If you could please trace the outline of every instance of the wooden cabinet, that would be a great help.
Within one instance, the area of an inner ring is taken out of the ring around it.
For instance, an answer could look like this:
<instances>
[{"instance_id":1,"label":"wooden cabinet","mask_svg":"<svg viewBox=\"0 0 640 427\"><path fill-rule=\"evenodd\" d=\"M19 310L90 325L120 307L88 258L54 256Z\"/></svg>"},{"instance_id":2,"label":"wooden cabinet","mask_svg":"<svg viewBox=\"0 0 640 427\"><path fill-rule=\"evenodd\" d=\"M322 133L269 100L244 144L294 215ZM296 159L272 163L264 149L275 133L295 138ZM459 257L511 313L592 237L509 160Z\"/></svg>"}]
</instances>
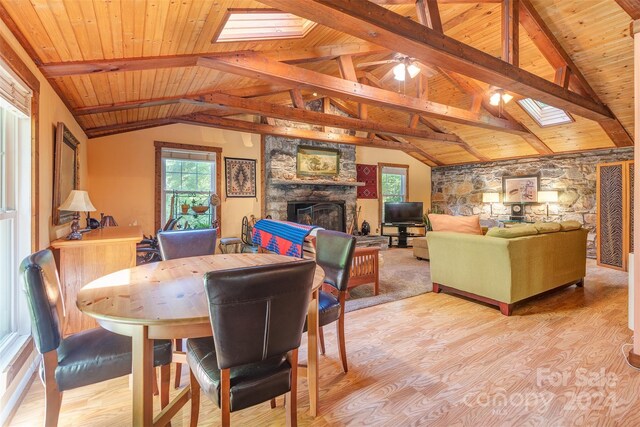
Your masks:
<instances>
[{"instance_id":1,"label":"wooden cabinet","mask_svg":"<svg viewBox=\"0 0 640 427\"><path fill-rule=\"evenodd\" d=\"M140 226L132 227L115 227L93 230L84 234L82 240L71 240L61 239L55 240L51 244L57 259L65 308L65 322L63 330L65 336L87 329L96 327L97 323L91 318L81 314L76 305L77 292L88 283L104 275L120 270L136 266L136 244L143 238Z\"/></svg>"},{"instance_id":2,"label":"wooden cabinet","mask_svg":"<svg viewBox=\"0 0 640 427\"><path fill-rule=\"evenodd\" d=\"M597 259L598 265L628 271L628 254L633 251L633 179L634 161L623 161L613 163L599 164L597 168L597 188L596 192L597 208Z\"/></svg>"}]
</instances>

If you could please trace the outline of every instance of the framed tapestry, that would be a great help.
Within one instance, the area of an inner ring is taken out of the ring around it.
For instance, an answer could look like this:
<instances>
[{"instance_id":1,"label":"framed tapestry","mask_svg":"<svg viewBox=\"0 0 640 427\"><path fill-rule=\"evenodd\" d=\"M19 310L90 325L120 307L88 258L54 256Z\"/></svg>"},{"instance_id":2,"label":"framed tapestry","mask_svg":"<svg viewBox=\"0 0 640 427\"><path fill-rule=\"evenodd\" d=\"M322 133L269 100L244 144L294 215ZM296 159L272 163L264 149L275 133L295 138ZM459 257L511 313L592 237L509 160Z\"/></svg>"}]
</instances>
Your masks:
<instances>
[{"instance_id":1,"label":"framed tapestry","mask_svg":"<svg viewBox=\"0 0 640 427\"><path fill-rule=\"evenodd\" d=\"M313 147L299 146L297 153L297 176L339 176L340 153L339 149Z\"/></svg>"},{"instance_id":2,"label":"framed tapestry","mask_svg":"<svg viewBox=\"0 0 640 427\"><path fill-rule=\"evenodd\" d=\"M377 165L356 164L356 171L357 175L356 182L363 183L366 185L357 187L357 199L378 199L377 188Z\"/></svg>"},{"instance_id":3,"label":"framed tapestry","mask_svg":"<svg viewBox=\"0 0 640 427\"><path fill-rule=\"evenodd\" d=\"M536 203L538 199L538 193L540 186L540 175L532 175L530 176L521 176L503 177L503 203L507 204L514 203L522 204L523 203Z\"/></svg>"},{"instance_id":4,"label":"framed tapestry","mask_svg":"<svg viewBox=\"0 0 640 427\"><path fill-rule=\"evenodd\" d=\"M78 147L80 143L65 125L63 122L58 122L56 128L54 160L54 170L53 209L52 214L53 224L57 226L70 222L76 212L66 211L61 211L57 208L67 199L72 190L77 190L79 185L78 160Z\"/></svg>"},{"instance_id":5,"label":"framed tapestry","mask_svg":"<svg viewBox=\"0 0 640 427\"><path fill-rule=\"evenodd\" d=\"M226 196L236 198L256 198L256 160L252 159L233 158L225 157Z\"/></svg>"}]
</instances>

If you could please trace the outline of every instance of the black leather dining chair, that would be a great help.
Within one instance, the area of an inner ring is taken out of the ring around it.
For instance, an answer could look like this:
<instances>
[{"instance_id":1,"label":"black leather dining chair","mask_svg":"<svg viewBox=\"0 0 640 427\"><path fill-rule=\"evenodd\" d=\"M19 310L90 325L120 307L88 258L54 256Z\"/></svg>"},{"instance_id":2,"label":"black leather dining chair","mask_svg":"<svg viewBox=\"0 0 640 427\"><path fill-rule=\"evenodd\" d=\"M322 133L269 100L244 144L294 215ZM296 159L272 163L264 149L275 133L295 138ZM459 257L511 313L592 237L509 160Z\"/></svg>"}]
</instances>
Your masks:
<instances>
[{"instance_id":1,"label":"black leather dining chair","mask_svg":"<svg viewBox=\"0 0 640 427\"><path fill-rule=\"evenodd\" d=\"M32 333L36 349L44 357L40 369L40 376L45 388L45 426L57 426L60 408L64 391L96 383L126 375L132 373L132 342L130 337L116 334L99 327L74 334L63 338L64 309L58 273L52 252L44 249L29 256L23 260L20 270L23 279L32 326ZM172 359L171 341L167 340L155 340L154 345L154 366L161 366L161 404L164 408L168 404L170 364Z\"/></svg>"},{"instance_id":2,"label":"black leather dining chair","mask_svg":"<svg viewBox=\"0 0 640 427\"><path fill-rule=\"evenodd\" d=\"M161 232L157 235L162 260L170 260L195 256L214 255L216 247L217 233L217 228L210 228L208 229L199 229ZM180 386L182 371L182 363L176 363L176 367L174 387L177 388ZM182 339L175 339L174 343L176 351L183 351Z\"/></svg>"},{"instance_id":3,"label":"black leather dining chair","mask_svg":"<svg viewBox=\"0 0 640 427\"><path fill-rule=\"evenodd\" d=\"M201 229L160 232L157 236L161 255L163 260L166 260L196 256L211 255L215 253L217 236L217 229L213 228Z\"/></svg>"},{"instance_id":4,"label":"black leather dining chair","mask_svg":"<svg viewBox=\"0 0 640 427\"><path fill-rule=\"evenodd\" d=\"M348 234L336 231L326 230L318 230L316 237L316 262L325 272L324 284L336 289L337 296L323 290L319 290L319 329L318 334L320 343L321 353L325 354L323 327L337 321L337 329L338 347L344 373L348 372L348 368L346 352L344 327L345 319L345 304L347 289L356 243L356 238ZM305 331L308 329L305 323Z\"/></svg>"},{"instance_id":5,"label":"black leather dining chair","mask_svg":"<svg viewBox=\"0 0 640 427\"><path fill-rule=\"evenodd\" d=\"M187 339L187 358L190 369L190 378L192 394L191 426L196 426L199 414L199 397L201 389L221 410L222 426L230 425L230 413L267 401L284 394L287 408L286 417L288 426L295 426L297 422L297 362L303 327L307 313L316 265L312 260L301 260L296 262L259 266L207 273L204 279L214 337Z\"/></svg>"}]
</instances>

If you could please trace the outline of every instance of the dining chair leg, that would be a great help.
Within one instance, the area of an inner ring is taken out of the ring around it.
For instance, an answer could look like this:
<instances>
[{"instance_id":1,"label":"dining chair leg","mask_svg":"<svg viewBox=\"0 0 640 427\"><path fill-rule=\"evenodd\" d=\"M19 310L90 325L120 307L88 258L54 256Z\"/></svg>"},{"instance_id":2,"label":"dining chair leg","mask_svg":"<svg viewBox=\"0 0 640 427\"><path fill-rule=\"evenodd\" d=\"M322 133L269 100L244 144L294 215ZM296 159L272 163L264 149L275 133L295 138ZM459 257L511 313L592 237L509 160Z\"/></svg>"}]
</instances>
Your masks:
<instances>
[{"instance_id":1,"label":"dining chair leg","mask_svg":"<svg viewBox=\"0 0 640 427\"><path fill-rule=\"evenodd\" d=\"M220 398L221 420L222 427L230 427L230 368L220 370Z\"/></svg>"},{"instance_id":2,"label":"dining chair leg","mask_svg":"<svg viewBox=\"0 0 640 427\"><path fill-rule=\"evenodd\" d=\"M270 405L271 409L274 409L276 406L276 398L272 398L270 401Z\"/></svg>"},{"instance_id":3,"label":"dining chair leg","mask_svg":"<svg viewBox=\"0 0 640 427\"><path fill-rule=\"evenodd\" d=\"M288 353L287 357L291 366L291 377L290 381L291 385L289 392L285 394L286 422L287 427L297 427L297 377L298 355L298 349L294 349Z\"/></svg>"},{"instance_id":4,"label":"dining chair leg","mask_svg":"<svg viewBox=\"0 0 640 427\"><path fill-rule=\"evenodd\" d=\"M59 415L62 399L62 392L59 391L55 378L55 371L58 364L57 355L57 351L55 350L43 354L45 397L45 427L55 427L58 425Z\"/></svg>"},{"instance_id":5,"label":"dining chair leg","mask_svg":"<svg viewBox=\"0 0 640 427\"><path fill-rule=\"evenodd\" d=\"M153 394L154 396L158 396L159 394L158 381L157 370L154 366L153 371L153 380L152 378L153 385L152 383L153 389Z\"/></svg>"},{"instance_id":6,"label":"dining chair leg","mask_svg":"<svg viewBox=\"0 0 640 427\"><path fill-rule=\"evenodd\" d=\"M325 355L325 347L323 331L323 327L321 325L318 330L318 336L320 348L320 354Z\"/></svg>"},{"instance_id":7,"label":"dining chair leg","mask_svg":"<svg viewBox=\"0 0 640 427\"><path fill-rule=\"evenodd\" d=\"M347 358L346 354L345 337L344 326L345 328L345 314L344 310L345 300L345 293L341 292L339 296L339 300L341 305L341 312L336 324L337 330L338 340L338 344L340 356L343 367L343 370L346 374L348 371Z\"/></svg>"},{"instance_id":8,"label":"dining chair leg","mask_svg":"<svg viewBox=\"0 0 640 427\"><path fill-rule=\"evenodd\" d=\"M181 363L176 363L175 377L175 381L174 388L179 388L181 383L182 365ZM182 343L182 339L175 339L174 341L175 347L175 351L182 351L183 348Z\"/></svg>"},{"instance_id":9,"label":"dining chair leg","mask_svg":"<svg viewBox=\"0 0 640 427\"><path fill-rule=\"evenodd\" d=\"M160 394L161 408L165 408L169 403L170 374L170 364L160 366Z\"/></svg>"},{"instance_id":10,"label":"dining chair leg","mask_svg":"<svg viewBox=\"0 0 640 427\"><path fill-rule=\"evenodd\" d=\"M191 402L190 427L196 427L198 423L200 403L200 385L190 369L189 371L190 375Z\"/></svg>"}]
</instances>

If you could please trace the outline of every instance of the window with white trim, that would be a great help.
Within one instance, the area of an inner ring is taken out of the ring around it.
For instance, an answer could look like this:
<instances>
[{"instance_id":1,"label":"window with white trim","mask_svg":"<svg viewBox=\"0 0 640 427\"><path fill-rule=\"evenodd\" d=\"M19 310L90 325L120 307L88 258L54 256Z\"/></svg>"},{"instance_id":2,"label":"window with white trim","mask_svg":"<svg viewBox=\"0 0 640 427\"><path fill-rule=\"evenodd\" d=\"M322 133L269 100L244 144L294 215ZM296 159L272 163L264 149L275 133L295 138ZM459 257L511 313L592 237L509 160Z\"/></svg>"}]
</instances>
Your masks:
<instances>
[{"instance_id":1,"label":"window with white trim","mask_svg":"<svg viewBox=\"0 0 640 427\"><path fill-rule=\"evenodd\" d=\"M177 218L179 228L210 228L217 217L216 207L210 204L211 195L216 194L216 189L217 153L213 152L197 151L163 147L161 152L162 182L162 198L161 227L171 218ZM208 207L205 212L201 213L205 206Z\"/></svg>"},{"instance_id":2,"label":"window with white trim","mask_svg":"<svg viewBox=\"0 0 640 427\"><path fill-rule=\"evenodd\" d=\"M384 203L405 202L407 198L407 190L408 166L386 166L382 165L381 168L380 178L381 206L382 210L381 215L381 220L384 224Z\"/></svg>"},{"instance_id":3,"label":"window with white trim","mask_svg":"<svg viewBox=\"0 0 640 427\"><path fill-rule=\"evenodd\" d=\"M21 344L30 332L30 324L24 295L18 269L20 263L31 251L31 128L30 115L31 91L0 62L0 355L10 356L15 348ZM9 361L0 356L0 367Z\"/></svg>"}]
</instances>

